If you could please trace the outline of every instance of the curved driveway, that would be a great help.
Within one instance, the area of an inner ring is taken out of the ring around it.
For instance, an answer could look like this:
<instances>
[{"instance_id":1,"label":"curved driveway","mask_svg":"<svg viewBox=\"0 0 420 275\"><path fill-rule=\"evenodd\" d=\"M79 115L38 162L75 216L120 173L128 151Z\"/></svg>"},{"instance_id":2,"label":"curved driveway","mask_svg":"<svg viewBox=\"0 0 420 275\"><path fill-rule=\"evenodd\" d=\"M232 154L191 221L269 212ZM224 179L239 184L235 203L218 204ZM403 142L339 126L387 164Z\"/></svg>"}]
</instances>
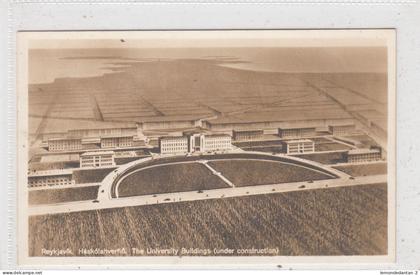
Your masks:
<instances>
[{"instance_id":1,"label":"curved driveway","mask_svg":"<svg viewBox=\"0 0 420 275\"><path fill-rule=\"evenodd\" d=\"M286 155L275 155L259 152L247 152L233 153L229 153L216 155L206 155L186 157L187 156L171 156L173 157L157 156L151 157L138 160L122 165L105 177L98 192L97 200L101 202L112 200L114 196L118 198L118 186L123 179L132 173L140 170L158 166L197 161L202 159L209 160L215 160L244 159L250 160L254 159L257 160L276 161L290 165L295 165L329 175L335 178L348 178L349 175L325 165L312 161ZM164 161L167 160L170 162L157 164L152 164L155 161L159 162L160 160ZM151 162L150 166L144 166L147 162ZM191 161L187 159L191 157ZM173 162L169 161L173 158Z\"/></svg>"}]
</instances>

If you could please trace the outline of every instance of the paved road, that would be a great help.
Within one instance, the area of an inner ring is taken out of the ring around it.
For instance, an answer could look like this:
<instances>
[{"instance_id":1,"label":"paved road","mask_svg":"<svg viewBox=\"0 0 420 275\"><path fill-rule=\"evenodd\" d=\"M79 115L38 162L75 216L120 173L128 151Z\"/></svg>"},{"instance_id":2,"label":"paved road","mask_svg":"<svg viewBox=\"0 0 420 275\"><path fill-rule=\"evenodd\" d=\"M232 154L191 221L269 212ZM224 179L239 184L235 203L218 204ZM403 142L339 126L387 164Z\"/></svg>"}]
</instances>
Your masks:
<instances>
[{"instance_id":1,"label":"paved road","mask_svg":"<svg viewBox=\"0 0 420 275\"><path fill-rule=\"evenodd\" d=\"M225 177L223 176L221 172L217 171L207 163L209 161L205 160L199 160L198 162L202 164L208 169L212 172L212 174L217 176L222 180L228 185L231 187L235 187L235 185L229 180Z\"/></svg>"},{"instance_id":2,"label":"paved road","mask_svg":"<svg viewBox=\"0 0 420 275\"><path fill-rule=\"evenodd\" d=\"M65 185L58 185L48 186L34 187L28 188L28 191L47 190L53 190L58 189L62 190L63 189L80 188L92 186L99 186L102 184L99 182L94 182L90 183L78 183L80 184L73 183Z\"/></svg>"},{"instance_id":3,"label":"paved road","mask_svg":"<svg viewBox=\"0 0 420 275\"><path fill-rule=\"evenodd\" d=\"M231 187L235 187L235 185L228 179L222 175L222 173L216 170L208 164L209 161L212 162L231 160L241 160L252 161L267 162L280 163L286 165L295 166L299 167L329 176L329 174L318 170L301 165L293 163L276 160L259 159L249 158L230 158L228 159L200 160L179 161L161 164L157 164L144 167L137 169L126 174L125 175L123 171L119 172L114 172L114 175L112 179L119 174L124 174L118 181L110 184L106 184L105 186L112 186L108 189L103 186L102 185L101 190L110 190L115 186L115 197L118 198L119 196L119 187L123 180L129 176L135 173L152 168L181 164L196 163L202 164L211 171L213 175L220 177L225 183ZM102 196L102 191L98 197L98 200L108 200L113 199L110 195ZM346 178L348 175L338 170L334 173L341 177ZM106 178L103 182L107 182ZM334 169L329 166L331 169Z\"/></svg>"},{"instance_id":4,"label":"paved road","mask_svg":"<svg viewBox=\"0 0 420 275\"><path fill-rule=\"evenodd\" d=\"M98 192L98 201L112 200L112 191L114 187L118 190L118 186L123 178L124 178L128 175L124 175L124 173L133 167L146 162L152 160L152 158L146 158L128 163L120 166L115 170L105 177L100 188ZM340 178L346 178L349 176L347 174L338 170L334 169L329 166L325 165L309 160L299 158L288 155L279 154L278 157L279 158L278 162L282 162L291 165L301 166L307 169L314 170L304 165L309 165L317 167L334 175ZM246 158L242 157L242 159L248 160L253 159L251 155L260 155L272 157L276 157L274 155L261 152L249 152L250 156ZM231 156L237 154L241 155L248 154L243 152L229 152L230 157L226 159L238 159ZM164 165L168 165L169 163L163 164L152 165L142 168L137 169L134 171L138 171L142 169L147 169L152 167ZM288 159L299 162L302 165L286 162L284 161ZM158 159L165 158L165 156L155 156L154 159ZM122 175L122 179L117 180L117 178ZM185 161L178 161L178 163L185 162L189 162L184 160ZM269 161L262 159L256 159L262 161ZM173 165L177 162L172 162Z\"/></svg>"},{"instance_id":5,"label":"paved road","mask_svg":"<svg viewBox=\"0 0 420 275\"><path fill-rule=\"evenodd\" d=\"M279 193L306 190L322 189L371 184L387 182L387 175L377 175L373 176L358 177L354 179L347 178L343 178L315 181L310 183L305 181L305 182L284 183L268 185L249 186L241 187L205 190L201 193L195 191L160 194L155 197L151 195L121 198L100 201L98 204L91 201L87 201L34 206L29 208L28 211L29 215L39 215L65 213L94 210L114 208L145 205L151 205L165 203L173 203L183 201L191 201L212 199L267 194Z\"/></svg>"}]
</instances>

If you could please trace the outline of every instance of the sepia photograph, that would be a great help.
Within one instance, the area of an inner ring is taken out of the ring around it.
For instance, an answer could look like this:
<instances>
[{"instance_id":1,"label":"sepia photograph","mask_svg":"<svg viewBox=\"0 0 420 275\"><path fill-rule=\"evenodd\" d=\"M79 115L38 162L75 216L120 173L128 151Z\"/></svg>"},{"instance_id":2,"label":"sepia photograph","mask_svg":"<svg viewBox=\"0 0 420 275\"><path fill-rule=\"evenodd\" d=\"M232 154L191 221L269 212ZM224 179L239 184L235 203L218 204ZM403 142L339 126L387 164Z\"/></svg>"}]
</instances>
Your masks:
<instances>
[{"instance_id":1,"label":"sepia photograph","mask_svg":"<svg viewBox=\"0 0 420 275\"><path fill-rule=\"evenodd\" d=\"M394 261L395 252L395 34L393 30L285 30L70 32L22 32L18 34L18 126L19 148L18 199L19 203L18 252L21 264L67 259L85 264L108 259L109 264L142 263L152 258L162 259L162 263L184 263L198 259L204 265L211 265L219 260L228 265L234 259L258 263L261 259L304 262L322 261L351 261L355 256L359 262Z\"/></svg>"}]
</instances>

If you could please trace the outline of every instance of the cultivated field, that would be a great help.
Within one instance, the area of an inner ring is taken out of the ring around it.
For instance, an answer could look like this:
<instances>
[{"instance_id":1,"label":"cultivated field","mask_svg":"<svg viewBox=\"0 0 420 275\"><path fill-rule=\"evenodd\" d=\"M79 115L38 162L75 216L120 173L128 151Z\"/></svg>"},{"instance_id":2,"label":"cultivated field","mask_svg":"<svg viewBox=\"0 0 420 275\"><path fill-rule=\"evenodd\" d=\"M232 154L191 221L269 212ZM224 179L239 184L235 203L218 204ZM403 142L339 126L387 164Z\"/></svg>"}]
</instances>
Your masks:
<instances>
[{"instance_id":1,"label":"cultivated field","mask_svg":"<svg viewBox=\"0 0 420 275\"><path fill-rule=\"evenodd\" d=\"M196 59L148 60L148 62L137 62L145 52L130 49L131 59L111 61L110 56L115 58L115 52L103 53L109 58L102 58L103 66L118 66L118 70L112 70L102 75L81 78L73 77L63 77L53 80L49 83L29 84L29 123L32 136L40 138L42 134L61 132L80 127L87 128L98 126L115 124L117 128L122 123L130 123L153 120L168 119L180 116L189 116L196 119L217 115L221 116L211 123L265 121L275 120L294 121L310 117L314 119L335 119L352 118L336 102L349 106L360 107L362 112L376 111L375 106L385 101L377 102L377 98L386 99L386 74L305 74L255 71L232 68L238 65L239 60L211 58L206 60ZM59 53L68 57L65 62L84 62L97 53L87 50L76 53L73 49ZM375 97L367 98L363 94L371 94L373 90ZM35 57L38 56L39 51L29 53ZM48 53L44 51L42 56Z\"/></svg>"},{"instance_id":2,"label":"cultivated field","mask_svg":"<svg viewBox=\"0 0 420 275\"><path fill-rule=\"evenodd\" d=\"M366 176L370 175L387 174L387 163L366 163L362 164L359 164L342 166L338 166L332 167L338 170L342 171L352 176Z\"/></svg>"},{"instance_id":3,"label":"cultivated field","mask_svg":"<svg viewBox=\"0 0 420 275\"><path fill-rule=\"evenodd\" d=\"M41 256L41 248L50 249L63 249L70 248L77 257L79 248L104 248L108 249L125 248L130 255L132 246L140 249L153 248L253 248L279 248L279 255L382 255L387 253L387 193L386 184L371 185L314 190L310 190L264 195L165 204L51 215L29 217L29 256Z\"/></svg>"},{"instance_id":4,"label":"cultivated field","mask_svg":"<svg viewBox=\"0 0 420 275\"><path fill-rule=\"evenodd\" d=\"M270 161L244 160L220 160L208 162L211 167L220 172L236 186L242 186L259 185L301 181L329 179L332 176L325 175L305 168L283 163Z\"/></svg>"},{"instance_id":5,"label":"cultivated field","mask_svg":"<svg viewBox=\"0 0 420 275\"><path fill-rule=\"evenodd\" d=\"M185 163L183 164L174 164L144 169L136 172L123 179L119 186L119 196L122 197L151 194L176 192L222 188L230 187L218 177L212 174L208 168L201 164L197 163Z\"/></svg>"},{"instance_id":6,"label":"cultivated field","mask_svg":"<svg viewBox=\"0 0 420 275\"><path fill-rule=\"evenodd\" d=\"M97 195L99 186L89 186L87 187L80 187L57 189L35 190L28 192L28 202L30 205L43 204L47 204L65 202L75 201L92 200L97 198Z\"/></svg>"}]
</instances>

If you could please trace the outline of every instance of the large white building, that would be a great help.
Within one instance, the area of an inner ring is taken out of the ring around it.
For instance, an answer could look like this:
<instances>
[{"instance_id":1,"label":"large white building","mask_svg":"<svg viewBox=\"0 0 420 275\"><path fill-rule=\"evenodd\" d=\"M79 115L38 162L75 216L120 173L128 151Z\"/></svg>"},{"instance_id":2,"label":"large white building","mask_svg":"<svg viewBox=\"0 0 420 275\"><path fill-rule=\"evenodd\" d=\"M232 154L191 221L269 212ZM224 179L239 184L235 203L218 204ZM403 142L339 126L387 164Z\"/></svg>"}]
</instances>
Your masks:
<instances>
[{"instance_id":1,"label":"large white building","mask_svg":"<svg viewBox=\"0 0 420 275\"><path fill-rule=\"evenodd\" d=\"M283 149L285 153L289 154L310 153L315 152L315 146L314 141L307 139L299 139L297 140L287 140L282 142Z\"/></svg>"},{"instance_id":2,"label":"large white building","mask_svg":"<svg viewBox=\"0 0 420 275\"><path fill-rule=\"evenodd\" d=\"M263 138L264 132L263 130L234 130L232 131L233 139L236 141L246 141L257 140Z\"/></svg>"},{"instance_id":3,"label":"large white building","mask_svg":"<svg viewBox=\"0 0 420 275\"><path fill-rule=\"evenodd\" d=\"M346 125L331 125L328 127L331 134L335 136L344 136L352 134L355 132L356 128L354 124L350 124Z\"/></svg>"},{"instance_id":4,"label":"large white building","mask_svg":"<svg viewBox=\"0 0 420 275\"><path fill-rule=\"evenodd\" d=\"M133 136L131 135L129 136L120 136L106 137L102 137L100 140L101 144L101 148L121 148L132 147L133 145Z\"/></svg>"},{"instance_id":5,"label":"large white building","mask_svg":"<svg viewBox=\"0 0 420 275\"><path fill-rule=\"evenodd\" d=\"M96 128L88 129L90 128L82 129L76 129L68 130L67 136L82 137L82 138L89 137L97 137L118 136L133 136L137 134L137 127L132 126L134 127L116 128L110 128L112 127L104 128Z\"/></svg>"},{"instance_id":6,"label":"large white building","mask_svg":"<svg viewBox=\"0 0 420 275\"><path fill-rule=\"evenodd\" d=\"M351 163L364 162L378 161L382 159L381 149L368 149L362 148L360 149L355 149L348 151L347 156L347 162Z\"/></svg>"},{"instance_id":7,"label":"large white building","mask_svg":"<svg viewBox=\"0 0 420 275\"><path fill-rule=\"evenodd\" d=\"M141 131L154 130L181 129L185 128L200 127L202 126L202 121L196 116L190 116L186 115L186 116L181 115L179 116L173 116L155 117L143 118L142 121L137 123L137 126Z\"/></svg>"},{"instance_id":8,"label":"large white building","mask_svg":"<svg viewBox=\"0 0 420 275\"><path fill-rule=\"evenodd\" d=\"M278 130L278 134L280 138L287 139L292 139L308 137L312 137L316 135L316 128L314 127L308 127L304 128L279 128Z\"/></svg>"},{"instance_id":9,"label":"large white building","mask_svg":"<svg viewBox=\"0 0 420 275\"><path fill-rule=\"evenodd\" d=\"M181 154L197 152L203 152L220 151L231 150L232 147L231 142L231 136L226 134L209 135L201 134L190 134L192 135L173 137L163 137L159 139L159 145L161 154Z\"/></svg>"},{"instance_id":10,"label":"large white building","mask_svg":"<svg viewBox=\"0 0 420 275\"><path fill-rule=\"evenodd\" d=\"M190 136L190 152L201 152L218 151L222 151L231 150L232 146L232 140L231 136L226 134L208 135L198 134L200 135L194 135ZM199 144L197 144L197 141L199 141Z\"/></svg>"},{"instance_id":11,"label":"large white building","mask_svg":"<svg viewBox=\"0 0 420 275\"><path fill-rule=\"evenodd\" d=\"M74 181L72 179L72 171L60 170L52 170L48 171L41 171L30 173L28 175L28 186L29 188L58 186L62 186L67 185L74 184Z\"/></svg>"},{"instance_id":12,"label":"large white building","mask_svg":"<svg viewBox=\"0 0 420 275\"><path fill-rule=\"evenodd\" d=\"M163 137L159 139L159 143L160 153L163 154L179 154L188 153L189 149L189 145L188 138L187 136L180 136L176 137Z\"/></svg>"},{"instance_id":13,"label":"large white building","mask_svg":"<svg viewBox=\"0 0 420 275\"><path fill-rule=\"evenodd\" d=\"M95 151L91 152L88 152L81 154L80 159L80 167L83 168L88 168L86 167L92 168L107 167L111 167L115 165L114 155L115 157L115 155L113 151Z\"/></svg>"},{"instance_id":14,"label":"large white building","mask_svg":"<svg viewBox=\"0 0 420 275\"><path fill-rule=\"evenodd\" d=\"M129 135L121 136L117 135L117 136L90 137L78 138L51 138L44 142L42 146L52 152L63 151L90 150L102 148L125 148L137 146L144 146L144 141L139 140L136 135Z\"/></svg>"},{"instance_id":15,"label":"large white building","mask_svg":"<svg viewBox=\"0 0 420 275\"><path fill-rule=\"evenodd\" d=\"M81 150L82 148L82 140L79 138L53 138L48 140L47 145L49 151L62 151Z\"/></svg>"}]
</instances>

